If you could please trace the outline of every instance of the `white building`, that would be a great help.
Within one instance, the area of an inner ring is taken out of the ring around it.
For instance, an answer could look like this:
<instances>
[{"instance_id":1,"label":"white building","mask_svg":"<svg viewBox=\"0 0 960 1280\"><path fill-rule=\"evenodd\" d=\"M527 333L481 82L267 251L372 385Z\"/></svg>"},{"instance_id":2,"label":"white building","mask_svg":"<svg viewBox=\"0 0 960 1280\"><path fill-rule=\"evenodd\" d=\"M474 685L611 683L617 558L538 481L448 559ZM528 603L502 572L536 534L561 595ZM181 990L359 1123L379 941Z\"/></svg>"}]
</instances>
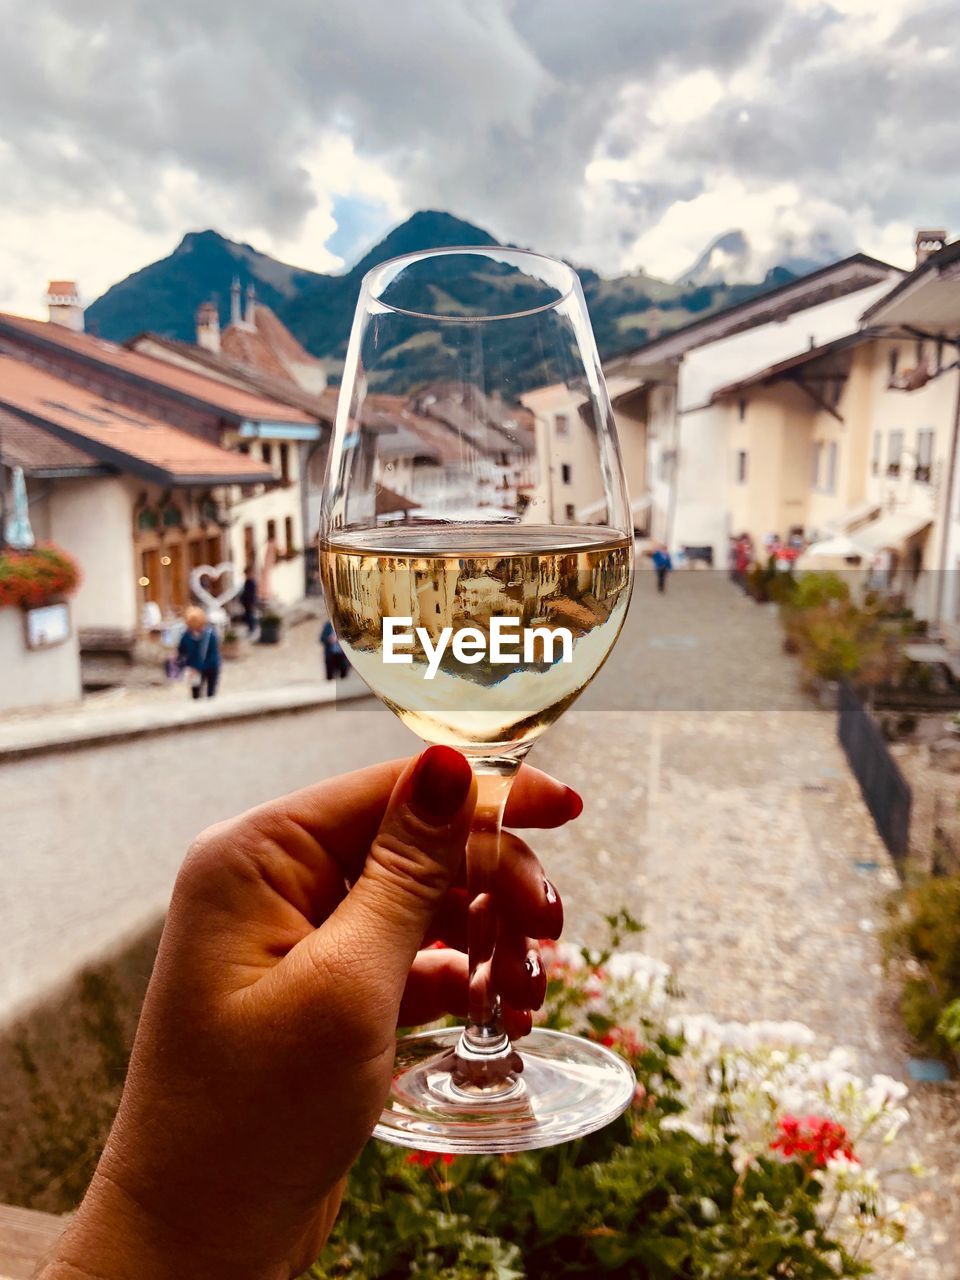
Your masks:
<instances>
[{"instance_id":1,"label":"white building","mask_svg":"<svg viewBox=\"0 0 960 1280\"><path fill-rule=\"evenodd\" d=\"M722 566L730 536L738 531L731 526L726 500L726 482L729 457L726 408L712 403L713 394L721 387L805 349L822 345L857 328L861 313L888 292L904 273L864 254L858 254L658 338L634 352L607 363L606 376L648 387L647 444L651 497L651 534L671 547Z\"/></svg>"}]
</instances>

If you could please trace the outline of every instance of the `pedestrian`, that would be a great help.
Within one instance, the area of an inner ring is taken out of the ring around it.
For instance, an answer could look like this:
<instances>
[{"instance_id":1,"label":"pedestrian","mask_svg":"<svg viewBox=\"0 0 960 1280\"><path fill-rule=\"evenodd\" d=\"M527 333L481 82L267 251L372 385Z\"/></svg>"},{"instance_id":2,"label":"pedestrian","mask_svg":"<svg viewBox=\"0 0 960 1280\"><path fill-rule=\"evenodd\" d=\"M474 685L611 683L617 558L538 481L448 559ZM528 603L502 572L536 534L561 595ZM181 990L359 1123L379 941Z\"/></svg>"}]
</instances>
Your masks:
<instances>
[{"instance_id":1,"label":"pedestrian","mask_svg":"<svg viewBox=\"0 0 960 1280\"><path fill-rule=\"evenodd\" d=\"M258 585L252 564L245 567L244 578L244 583L239 596L243 619L247 627L248 635L252 636L257 626Z\"/></svg>"},{"instance_id":2,"label":"pedestrian","mask_svg":"<svg viewBox=\"0 0 960 1280\"><path fill-rule=\"evenodd\" d=\"M86 1194L39 1274L39 1280L77 1280L81 1277L195 1278L300 1276L313 1264L336 1219L347 1171L371 1135L389 1089L397 1025L423 1024L466 1007L468 983L460 877L478 791L464 756L445 746L432 746L415 760L394 761L321 782L212 828L195 841L176 880L116 1119ZM504 1022L513 1039L529 1033L532 1009L542 1006L548 981L535 939L560 937L563 905L530 847L512 833L503 842L496 882L509 907L496 915ZM506 802L508 827L561 828L582 811L582 800L569 788L524 763Z\"/></svg>"},{"instance_id":3,"label":"pedestrian","mask_svg":"<svg viewBox=\"0 0 960 1280\"><path fill-rule=\"evenodd\" d=\"M325 663L326 677L328 681L334 680L338 675L341 679L346 678L350 669L348 660L341 646L332 622L328 619L320 634L320 642L323 646Z\"/></svg>"},{"instance_id":4,"label":"pedestrian","mask_svg":"<svg viewBox=\"0 0 960 1280\"><path fill-rule=\"evenodd\" d=\"M208 698L215 696L219 679L221 662L219 643L215 628L209 623L203 609L191 605L184 613L186 627L178 646L178 662L181 668L188 668L192 671L191 692L194 699L199 699L205 687Z\"/></svg>"},{"instance_id":5,"label":"pedestrian","mask_svg":"<svg viewBox=\"0 0 960 1280\"><path fill-rule=\"evenodd\" d=\"M741 589L746 589L747 573L750 566L751 556L750 542L747 534L741 534L737 541L735 558L736 580Z\"/></svg>"},{"instance_id":6,"label":"pedestrian","mask_svg":"<svg viewBox=\"0 0 960 1280\"><path fill-rule=\"evenodd\" d=\"M657 577L657 589L659 593L665 593L667 576L673 567L672 559L665 545L660 544L653 553L652 558Z\"/></svg>"}]
</instances>

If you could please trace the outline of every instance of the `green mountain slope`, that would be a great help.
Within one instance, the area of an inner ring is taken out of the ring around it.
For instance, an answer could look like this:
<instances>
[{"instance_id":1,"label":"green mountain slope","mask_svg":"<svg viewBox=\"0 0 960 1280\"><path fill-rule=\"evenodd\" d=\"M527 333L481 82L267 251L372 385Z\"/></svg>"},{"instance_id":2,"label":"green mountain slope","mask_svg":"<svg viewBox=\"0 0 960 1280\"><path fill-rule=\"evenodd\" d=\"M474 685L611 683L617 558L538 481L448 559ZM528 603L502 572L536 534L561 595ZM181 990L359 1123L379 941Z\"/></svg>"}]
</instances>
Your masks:
<instances>
[{"instance_id":1,"label":"green mountain slope","mask_svg":"<svg viewBox=\"0 0 960 1280\"><path fill-rule=\"evenodd\" d=\"M366 271L392 257L432 248L495 245L495 238L481 228L441 211L419 211L392 231L344 275L328 275L297 269L209 230L186 235L172 255L142 269L111 288L86 310L88 327L115 341L124 341L144 329L192 342L195 312L200 303L213 298L219 305L222 325L229 322L230 281L239 276L243 290L253 282L258 298L272 307L309 351L327 360L333 379L340 370L361 280ZM638 346L654 334L675 328L702 314L736 302L793 277L778 269L759 285L673 285L642 273L605 278L589 268L579 268L600 352L604 359ZM508 312L533 299L528 285L507 268L496 268L481 260L460 259L452 273L449 261L438 262L416 290L407 288L398 306L457 314L498 301ZM454 356L437 333L429 336L412 323L396 325L392 347L378 355L377 388L399 390L455 372ZM514 394L552 378L556 368L532 340L528 348L504 332L518 376Z\"/></svg>"}]
</instances>

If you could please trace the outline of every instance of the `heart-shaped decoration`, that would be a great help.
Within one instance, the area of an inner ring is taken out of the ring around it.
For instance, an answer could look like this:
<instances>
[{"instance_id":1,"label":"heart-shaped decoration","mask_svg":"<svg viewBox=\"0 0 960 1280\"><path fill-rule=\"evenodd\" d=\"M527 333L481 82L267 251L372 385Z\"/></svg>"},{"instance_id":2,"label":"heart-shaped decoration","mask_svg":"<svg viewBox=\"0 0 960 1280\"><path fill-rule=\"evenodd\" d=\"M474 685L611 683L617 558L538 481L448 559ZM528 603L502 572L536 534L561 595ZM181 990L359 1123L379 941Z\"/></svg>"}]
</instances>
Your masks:
<instances>
[{"instance_id":1,"label":"heart-shaped decoration","mask_svg":"<svg viewBox=\"0 0 960 1280\"><path fill-rule=\"evenodd\" d=\"M197 598L210 610L221 610L223 606L240 593L243 583L239 581L235 566L231 560L215 566L201 564L190 571L190 586ZM226 574L229 578L229 585L215 597L204 586L203 579L222 578Z\"/></svg>"}]
</instances>

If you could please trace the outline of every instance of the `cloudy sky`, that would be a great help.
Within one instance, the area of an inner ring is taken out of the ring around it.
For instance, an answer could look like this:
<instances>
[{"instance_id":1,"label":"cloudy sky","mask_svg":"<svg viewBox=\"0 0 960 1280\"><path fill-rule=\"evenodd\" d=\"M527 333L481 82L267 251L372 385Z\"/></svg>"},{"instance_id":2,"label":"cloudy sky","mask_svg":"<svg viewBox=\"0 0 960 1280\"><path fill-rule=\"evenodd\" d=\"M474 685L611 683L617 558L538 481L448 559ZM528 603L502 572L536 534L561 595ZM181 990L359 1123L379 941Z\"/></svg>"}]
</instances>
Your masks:
<instances>
[{"instance_id":1,"label":"cloudy sky","mask_svg":"<svg viewBox=\"0 0 960 1280\"><path fill-rule=\"evenodd\" d=\"M443 208L480 224L502 239L552 252L610 273L640 267L667 278L683 271L715 235L740 227L750 240L756 269L828 241L839 253L859 248L907 265L915 226L941 225L960 233L960 134L956 127L960 56L955 0L374 0L233 0L223 5L194 0L0 0L0 308L37 314L48 277L76 277L89 300L122 276L171 251L185 231L210 226L292 262L320 270L339 270L399 220L419 208Z\"/></svg>"}]
</instances>

